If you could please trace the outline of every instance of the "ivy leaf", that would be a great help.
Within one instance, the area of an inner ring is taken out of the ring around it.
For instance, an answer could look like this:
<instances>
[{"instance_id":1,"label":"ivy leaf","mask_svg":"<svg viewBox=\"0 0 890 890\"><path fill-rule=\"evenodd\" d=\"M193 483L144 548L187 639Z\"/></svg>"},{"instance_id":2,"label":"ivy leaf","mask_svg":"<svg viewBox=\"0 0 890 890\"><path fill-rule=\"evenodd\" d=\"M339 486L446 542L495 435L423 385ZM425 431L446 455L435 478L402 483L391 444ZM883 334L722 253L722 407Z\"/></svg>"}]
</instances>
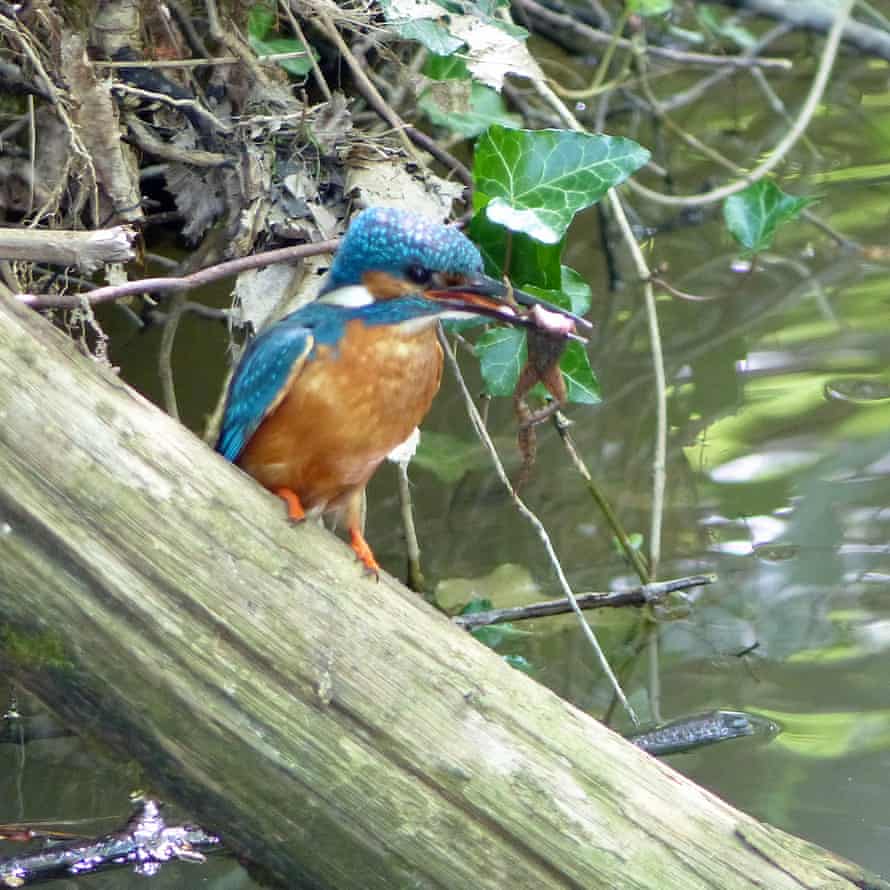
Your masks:
<instances>
[{"instance_id":1,"label":"ivy leaf","mask_svg":"<svg viewBox=\"0 0 890 890\"><path fill-rule=\"evenodd\" d=\"M260 40L249 34L249 45L259 56L283 53L304 52L305 56L280 60L276 63L289 73L298 77L304 76L311 71L313 63L312 58L317 56L314 50L298 39L273 35Z\"/></svg>"},{"instance_id":2,"label":"ivy leaf","mask_svg":"<svg viewBox=\"0 0 890 890\"><path fill-rule=\"evenodd\" d=\"M488 329L476 343L476 348L486 392L493 396L511 396L515 388L519 374L527 359L527 346L525 332L519 328L506 327Z\"/></svg>"},{"instance_id":3,"label":"ivy leaf","mask_svg":"<svg viewBox=\"0 0 890 890\"><path fill-rule=\"evenodd\" d=\"M459 3L443 0L380 0L388 24L401 37L419 42L432 53L442 56L451 56L459 47L466 46L464 53L469 72L481 83L500 91L507 73L543 81L544 75L525 43L529 32L496 16L500 3L481 0L475 3L465 0Z\"/></svg>"},{"instance_id":4,"label":"ivy leaf","mask_svg":"<svg viewBox=\"0 0 890 890\"><path fill-rule=\"evenodd\" d=\"M274 8L266 3L258 3L250 8L247 21L248 33L249 38L253 39L262 40L266 35L274 26L277 20L276 14Z\"/></svg>"},{"instance_id":5,"label":"ivy leaf","mask_svg":"<svg viewBox=\"0 0 890 890\"><path fill-rule=\"evenodd\" d=\"M643 534L639 532L631 532L627 537L630 545L633 550L639 553L643 553L643 546L645 539ZM613 536L611 541L613 549L618 556L627 559L627 554L623 545L617 536Z\"/></svg>"},{"instance_id":6,"label":"ivy leaf","mask_svg":"<svg viewBox=\"0 0 890 890\"><path fill-rule=\"evenodd\" d=\"M467 44L467 65L474 78L499 92L508 73L542 82L545 76L526 45L527 32L523 29L495 18L487 18L476 14L451 16L449 26L450 33Z\"/></svg>"},{"instance_id":7,"label":"ivy leaf","mask_svg":"<svg viewBox=\"0 0 890 890\"><path fill-rule=\"evenodd\" d=\"M513 639L520 637L526 637L531 635L530 631L519 630L509 623L504 623L479 627L471 629L471 634L478 640L490 648L494 649Z\"/></svg>"},{"instance_id":8,"label":"ivy leaf","mask_svg":"<svg viewBox=\"0 0 890 890\"><path fill-rule=\"evenodd\" d=\"M519 375L527 360L527 343L525 331L517 328L495 328L487 331L475 344L486 393L492 396L511 396L515 390ZM560 370L566 383L568 402L593 405L601 402L601 389L598 380L591 367L586 351L581 343L574 341L567 343L560 360ZM539 383L532 392L543 399L548 395Z\"/></svg>"},{"instance_id":9,"label":"ivy leaf","mask_svg":"<svg viewBox=\"0 0 890 890\"><path fill-rule=\"evenodd\" d=\"M427 19L420 19L396 25L395 29L400 36L406 39L415 40L431 52L439 55L448 56L464 45L464 41L451 33L448 28L438 21Z\"/></svg>"},{"instance_id":10,"label":"ivy leaf","mask_svg":"<svg viewBox=\"0 0 890 890\"><path fill-rule=\"evenodd\" d=\"M713 38L724 38L733 42L742 49L750 49L756 45L756 39L752 32L737 23L734 16L721 21L710 7L704 5L696 8L696 17L703 31L707 32Z\"/></svg>"},{"instance_id":11,"label":"ivy leaf","mask_svg":"<svg viewBox=\"0 0 890 890\"><path fill-rule=\"evenodd\" d=\"M500 94L491 88L474 82L470 87L468 107L457 110L443 108L434 89L428 89L419 97L418 107L434 125L448 129L464 138L472 138L478 136L494 123L498 123L508 126L518 126L521 122L521 116L509 112Z\"/></svg>"},{"instance_id":12,"label":"ivy leaf","mask_svg":"<svg viewBox=\"0 0 890 890\"><path fill-rule=\"evenodd\" d=\"M575 270L566 266L561 266L561 290L569 299L569 309L577 315L584 315L590 310L592 299L592 290L587 281Z\"/></svg>"},{"instance_id":13,"label":"ivy leaf","mask_svg":"<svg viewBox=\"0 0 890 890\"><path fill-rule=\"evenodd\" d=\"M495 648L507 641L514 638L531 636L532 632L518 629L508 622L498 624L486 625L472 629L471 634L478 640L490 648ZM494 605L489 598L477 597L467 603L458 614L462 615L475 614L492 610ZM513 666L530 672L531 668L526 659L521 656L505 656L505 660ZM513 663L514 658L519 659L519 663Z\"/></svg>"},{"instance_id":14,"label":"ivy leaf","mask_svg":"<svg viewBox=\"0 0 890 890\"><path fill-rule=\"evenodd\" d=\"M442 56L449 56L464 44L463 39L455 36L445 24L447 9L432 0L381 0L381 5L386 21L401 38L420 42L429 52Z\"/></svg>"},{"instance_id":15,"label":"ivy leaf","mask_svg":"<svg viewBox=\"0 0 890 890\"><path fill-rule=\"evenodd\" d=\"M476 348L486 392L493 396L508 396L513 394L521 371L527 361L527 341L525 331L517 328L496 328L488 331L477 341ZM574 341L567 344L560 358L560 370L566 382L568 402L594 404L601 402L601 389L597 378L592 369L583 344ZM558 289L549 289L524 283L522 288L532 295L579 314L584 314L590 307L591 289L575 270L565 266L558 266L562 286ZM539 383L531 392L543 399L548 395Z\"/></svg>"},{"instance_id":16,"label":"ivy leaf","mask_svg":"<svg viewBox=\"0 0 890 890\"><path fill-rule=\"evenodd\" d=\"M259 56L283 53L304 52L306 56L280 60L276 63L293 75L300 77L305 76L312 68L312 56L318 57L313 49L297 39L280 35L272 30L278 21L274 7L266 3L257 3L249 9L247 27L249 45Z\"/></svg>"},{"instance_id":17,"label":"ivy leaf","mask_svg":"<svg viewBox=\"0 0 890 890\"><path fill-rule=\"evenodd\" d=\"M477 441L467 442L446 433L424 430L412 462L412 466L418 466L435 474L443 483L451 485L459 481L468 472L485 464L486 459Z\"/></svg>"},{"instance_id":18,"label":"ivy leaf","mask_svg":"<svg viewBox=\"0 0 890 890\"><path fill-rule=\"evenodd\" d=\"M558 290L542 288L528 283L523 289L531 294L572 312L577 315L585 315L590 308L592 293L590 286L582 276L575 270L566 266L560 266L560 286Z\"/></svg>"},{"instance_id":19,"label":"ivy leaf","mask_svg":"<svg viewBox=\"0 0 890 890\"><path fill-rule=\"evenodd\" d=\"M645 17L649 17L664 14L672 10L673 6L673 0L626 0L627 8L628 12Z\"/></svg>"},{"instance_id":20,"label":"ivy leaf","mask_svg":"<svg viewBox=\"0 0 890 890\"><path fill-rule=\"evenodd\" d=\"M468 601L458 613L460 615L476 614L480 612L489 611L493 609L493 603L491 599L482 597L478 597Z\"/></svg>"},{"instance_id":21,"label":"ivy leaf","mask_svg":"<svg viewBox=\"0 0 890 890\"><path fill-rule=\"evenodd\" d=\"M512 667L522 672L530 675L536 672L535 668L524 656L516 654L503 655L503 660Z\"/></svg>"},{"instance_id":22,"label":"ivy leaf","mask_svg":"<svg viewBox=\"0 0 890 890\"><path fill-rule=\"evenodd\" d=\"M422 71L423 75L433 80L441 81L454 80L469 80L471 76L463 58L454 55L448 56L430 53L425 61Z\"/></svg>"},{"instance_id":23,"label":"ivy leaf","mask_svg":"<svg viewBox=\"0 0 890 890\"><path fill-rule=\"evenodd\" d=\"M567 385L568 402L593 405L601 402L601 389L598 380L591 367L588 356L582 344L576 341L571 341L567 344L560 361L560 369Z\"/></svg>"},{"instance_id":24,"label":"ivy leaf","mask_svg":"<svg viewBox=\"0 0 890 890\"><path fill-rule=\"evenodd\" d=\"M649 159L649 152L630 139L560 130L538 130L510 129L494 124L479 141L476 148L473 171L477 192L474 204L483 206L489 220L548 244L556 244L562 240L576 212L596 202L611 188L618 185L642 166Z\"/></svg>"},{"instance_id":25,"label":"ivy leaf","mask_svg":"<svg viewBox=\"0 0 890 890\"><path fill-rule=\"evenodd\" d=\"M560 260L564 243L544 244L523 233L511 232L489 220L483 211L475 213L468 230L468 234L479 248L485 261L488 273L497 278L506 273L517 287L523 288L527 285L534 284L547 289L558 290L561 285L561 269Z\"/></svg>"},{"instance_id":26,"label":"ivy leaf","mask_svg":"<svg viewBox=\"0 0 890 890\"><path fill-rule=\"evenodd\" d=\"M760 180L742 191L726 199L723 206L724 219L728 229L745 250L746 255L754 254L769 248L772 244L776 230L781 225L796 218L804 208L818 199L814 197L797 197L784 193L772 181Z\"/></svg>"}]
</instances>

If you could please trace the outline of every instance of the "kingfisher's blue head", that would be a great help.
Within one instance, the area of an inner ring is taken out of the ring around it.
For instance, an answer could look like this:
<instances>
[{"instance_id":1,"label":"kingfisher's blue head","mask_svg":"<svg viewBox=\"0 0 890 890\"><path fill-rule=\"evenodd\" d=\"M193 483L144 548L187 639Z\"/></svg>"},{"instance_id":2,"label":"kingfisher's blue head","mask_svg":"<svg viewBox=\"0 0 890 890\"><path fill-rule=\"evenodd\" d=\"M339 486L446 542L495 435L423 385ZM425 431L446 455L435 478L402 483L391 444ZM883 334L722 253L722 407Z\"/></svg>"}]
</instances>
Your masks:
<instances>
[{"instance_id":1,"label":"kingfisher's blue head","mask_svg":"<svg viewBox=\"0 0 890 890\"><path fill-rule=\"evenodd\" d=\"M382 273L423 288L432 284L451 284L481 278L483 271L482 257L474 244L455 228L440 224L415 213L395 208L376 207L363 210L354 218L340 246L327 278L321 290L321 295L343 287L362 285L369 273Z\"/></svg>"},{"instance_id":2,"label":"kingfisher's blue head","mask_svg":"<svg viewBox=\"0 0 890 890\"><path fill-rule=\"evenodd\" d=\"M456 228L437 223L413 212L395 208L377 207L364 210L356 215L341 243L329 273L319 292L323 300L351 306L367 305L371 302L410 295L438 303L441 312L468 312L533 327L539 323L513 310L517 303L525 307L540 306L587 327L590 323L567 311L486 276L481 255L475 245Z\"/></svg>"}]
</instances>

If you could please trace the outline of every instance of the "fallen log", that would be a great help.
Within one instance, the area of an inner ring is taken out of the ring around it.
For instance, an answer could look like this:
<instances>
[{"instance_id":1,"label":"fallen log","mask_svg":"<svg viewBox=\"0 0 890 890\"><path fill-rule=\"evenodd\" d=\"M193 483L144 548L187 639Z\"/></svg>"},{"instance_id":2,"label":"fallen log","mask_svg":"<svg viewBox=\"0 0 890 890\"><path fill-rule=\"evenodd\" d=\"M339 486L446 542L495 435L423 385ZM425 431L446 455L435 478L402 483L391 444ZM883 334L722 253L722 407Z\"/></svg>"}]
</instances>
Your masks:
<instances>
[{"instance_id":1,"label":"fallen log","mask_svg":"<svg viewBox=\"0 0 890 890\"><path fill-rule=\"evenodd\" d=\"M749 818L634 747L498 658L392 579L365 579L344 544L316 525L287 526L278 502L108 371L92 362L32 310L6 303L0 314L0 668L38 696L61 718L90 732L109 749L139 762L157 793L189 810L201 824L286 887L367 888L713 888L888 887L835 855Z\"/></svg>"}]
</instances>

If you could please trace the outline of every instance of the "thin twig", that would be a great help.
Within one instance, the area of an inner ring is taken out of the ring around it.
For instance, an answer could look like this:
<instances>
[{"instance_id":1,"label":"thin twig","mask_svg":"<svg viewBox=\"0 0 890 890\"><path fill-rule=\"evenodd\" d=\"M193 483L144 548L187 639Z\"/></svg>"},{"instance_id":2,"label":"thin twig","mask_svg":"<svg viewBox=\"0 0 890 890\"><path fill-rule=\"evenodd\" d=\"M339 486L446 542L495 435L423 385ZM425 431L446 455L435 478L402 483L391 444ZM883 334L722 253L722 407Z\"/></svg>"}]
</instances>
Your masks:
<instances>
[{"instance_id":1,"label":"thin twig","mask_svg":"<svg viewBox=\"0 0 890 890\"><path fill-rule=\"evenodd\" d=\"M106 60L89 60L89 64L97 68L118 69L122 68L167 69L188 69L211 66L224 66L242 64L243 60L235 55L204 58L149 60L110 61ZM307 51L292 51L261 55L256 56L258 63L275 63L297 58L303 58L307 55Z\"/></svg>"},{"instance_id":2,"label":"thin twig","mask_svg":"<svg viewBox=\"0 0 890 890\"><path fill-rule=\"evenodd\" d=\"M216 3L216 0L205 0L205 6L207 14L208 28L209 35L218 41L222 41L224 36Z\"/></svg>"},{"instance_id":3,"label":"thin twig","mask_svg":"<svg viewBox=\"0 0 890 890\"><path fill-rule=\"evenodd\" d=\"M192 10L184 7L182 0L166 0L166 6L193 53L199 58L206 59L211 55L203 39L199 34L192 19Z\"/></svg>"},{"instance_id":4,"label":"thin twig","mask_svg":"<svg viewBox=\"0 0 890 890\"><path fill-rule=\"evenodd\" d=\"M662 278L654 274L650 280L654 284L679 299L692 302L712 302L721 299L727 295L706 295L694 294L678 289Z\"/></svg>"},{"instance_id":5,"label":"thin twig","mask_svg":"<svg viewBox=\"0 0 890 890\"><path fill-rule=\"evenodd\" d=\"M776 19L794 27L824 33L828 31L832 23L832 17L836 4L803 0L725 0L718 0L726 5L746 10L749 14ZM843 39L848 45L864 53L890 61L890 35L885 24L877 28L852 20L844 25ZM861 0L860 5L863 11L869 11L870 6ZM881 16L885 23L887 17Z\"/></svg>"},{"instance_id":6,"label":"thin twig","mask_svg":"<svg viewBox=\"0 0 890 890\"><path fill-rule=\"evenodd\" d=\"M29 189L27 211L29 217L33 211L34 205L36 174L37 134L35 110L34 96L30 93L27 97L27 112L29 124Z\"/></svg>"},{"instance_id":7,"label":"thin twig","mask_svg":"<svg viewBox=\"0 0 890 890\"><path fill-rule=\"evenodd\" d=\"M0 859L0 887L25 887L47 882L66 875L88 875L136 863L143 874L152 874L165 863L178 859L189 862L204 862L207 854L222 850L220 838L196 826L168 825L161 814L161 805L153 799L134 797L137 808L124 827L100 837L87 839L70 835L66 838L58 837L60 833L45 829L38 823L26 823L21 819L17 820L25 837L47 838L55 836L59 842L26 852L19 856Z\"/></svg>"},{"instance_id":8,"label":"thin twig","mask_svg":"<svg viewBox=\"0 0 890 890\"><path fill-rule=\"evenodd\" d=\"M617 47L617 43L630 15L629 7L625 9L620 15L617 23L612 30L613 40L608 44L601 58L590 83L584 88L577 90L565 88L551 79L549 79L557 93L565 98L574 100L591 99L605 90L614 88L624 81L628 67L626 62L621 73L614 78L609 83L605 83L605 78L607 74Z\"/></svg>"},{"instance_id":9,"label":"thin twig","mask_svg":"<svg viewBox=\"0 0 890 890\"><path fill-rule=\"evenodd\" d=\"M611 19L608 12L598 0L588 0L588 4L591 8L591 12L598 18L600 27L606 30L611 30Z\"/></svg>"},{"instance_id":10,"label":"thin twig","mask_svg":"<svg viewBox=\"0 0 890 890\"><path fill-rule=\"evenodd\" d=\"M650 271L631 229L622 205L615 189L610 189L607 194L613 214L617 221L640 278L644 281L644 295L655 378L657 420L653 459L653 491L649 543L649 561L647 574L641 575L641 580L649 582L655 579L660 556L662 520L666 477L667 400L663 353ZM587 132L558 96L545 84L536 83L536 89L571 130Z\"/></svg>"},{"instance_id":11,"label":"thin twig","mask_svg":"<svg viewBox=\"0 0 890 890\"><path fill-rule=\"evenodd\" d=\"M236 157L228 157L224 154L197 149L187 149L170 142L166 142L159 138L154 130L143 123L135 113L127 113L124 119L129 131L128 135L124 137L128 142L133 142L144 151L164 160L174 161L192 166L212 168L223 166L235 166Z\"/></svg>"},{"instance_id":12,"label":"thin twig","mask_svg":"<svg viewBox=\"0 0 890 890\"><path fill-rule=\"evenodd\" d=\"M696 101L709 93L713 96L713 91L722 81L735 76L744 69L738 66L730 66L711 73L687 89L677 93L668 98L659 100L658 104L661 112L668 113ZM787 24L779 24L761 36L759 40L746 50L744 55L753 57L757 56L772 43L783 37L791 30ZM750 66L749 70L763 71L759 66ZM635 99L633 94L628 93L627 97L632 103ZM663 72L659 71L658 76L662 78ZM650 74L649 81L654 79Z\"/></svg>"},{"instance_id":13,"label":"thin twig","mask_svg":"<svg viewBox=\"0 0 890 890\"><path fill-rule=\"evenodd\" d=\"M163 326L158 358L159 376L161 382L164 406L168 414L176 420L180 420L176 395L172 363L173 349L176 335L186 299L186 292L182 290L174 293L167 319Z\"/></svg>"},{"instance_id":14,"label":"thin twig","mask_svg":"<svg viewBox=\"0 0 890 890\"><path fill-rule=\"evenodd\" d=\"M420 557L420 548L416 530L407 461L397 461L398 486L402 523L405 536L408 562L407 586L417 592L422 592L425 586Z\"/></svg>"},{"instance_id":15,"label":"thin twig","mask_svg":"<svg viewBox=\"0 0 890 890\"><path fill-rule=\"evenodd\" d=\"M279 262L286 262L335 251L339 244L339 239L331 239L321 242L297 245L220 263L182 277L164 277L132 281L119 285L97 288L84 295L56 295L48 296L23 293L17 295L18 300L35 308L73 308L79 306L84 298L92 305L144 293L160 293L191 289L250 269L259 268Z\"/></svg>"},{"instance_id":16,"label":"thin twig","mask_svg":"<svg viewBox=\"0 0 890 890\"><path fill-rule=\"evenodd\" d=\"M639 551L632 543L623 525L607 499L593 478L586 464L577 449L570 433L570 421L560 412L556 412L553 417L554 424L573 465L584 480L589 492L605 517L608 524L615 534L627 559L631 564L643 585L650 581L650 571Z\"/></svg>"},{"instance_id":17,"label":"thin twig","mask_svg":"<svg viewBox=\"0 0 890 890\"><path fill-rule=\"evenodd\" d=\"M233 316L233 310L208 306L204 304L190 301L186 301L182 307L182 313L194 315L201 319L229 323ZM146 312L147 319L150 324L159 325L166 324L170 314L153 307ZM124 308L124 304L117 303L117 307ZM140 318L140 325L144 326Z\"/></svg>"},{"instance_id":18,"label":"thin twig","mask_svg":"<svg viewBox=\"0 0 890 890\"><path fill-rule=\"evenodd\" d=\"M551 539L543 524L517 494L510 481L492 440L484 424L462 374L453 350L444 334L440 329L439 337L447 360L457 380L463 395L468 413L478 436L489 453L497 474L519 512L533 527L544 546L561 588L573 611L577 616L583 632L594 651L603 671L633 724L639 725L638 719L618 681L592 629L581 611L552 543Z\"/></svg>"},{"instance_id":19,"label":"thin twig","mask_svg":"<svg viewBox=\"0 0 890 890\"><path fill-rule=\"evenodd\" d=\"M629 250L638 274L644 281L644 296L654 374L656 406L656 430L653 461L653 490L649 542L649 580L655 580L660 559L662 522L666 481L667 421L667 392L663 353L654 292L647 263L634 236L620 200L615 189L611 189L608 194L611 209L622 233L625 244Z\"/></svg>"},{"instance_id":20,"label":"thin twig","mask_svg":"<svg viewBox=\"0 0 890 890\"><path fill-rule=\"evenodd\" d=\"M649 704L651 719L656 723L662 723L661 699L660 648L660 639L658 629L658 622L654 614L654 610L650 609L645 610L643 625L647 654L647 697Z\"/></svg>"},{"instance_id":21,"label":"thin twig","mask_svg":"<svg viewBox=\"0 0 890 890\"><path fill-rule=\"evenodd\" d=\"M634 606L640 607L660 602L672 593L714 583L718 580L715 574L691 576L639 586L626 591L592 592L574 594L580 610ZM451 622L466 629L570 613L573 609L569 599L557 599L522 606L510 607L454 616Z\"/></svg>"},{"instance_id":22,"label":"thin twig","mask_svg":"<svg viewBox=\"0 0 890 890\"><path fill-rule=\"evenodd\" d=\"M474 183L472 174L466 166L427 134L409 125L405 125L404 130L409 139L420 148L426 151L438 161L451 170L457 177L462 182L469 188L473 187Z\"/></svg>"},{"instance_id":23,"label":"thin twig","mask_svg":"<svg viewBox=\"0 0 890 890\"><path fill-rule=\"evenodd\" d=\"M198 117L210 124L215 132L227 134L233 132L233 127L222 121L195 99L189 98L177 98L161 93L142 89L118 82L110 87L114 91L136 96L172 106L179 109L187 108Z\"/></svg>"},{"instance_id":24,"label":"thin twig","mask_svg":"<svg viewBox=\"0 0 890 890\"><path fill-rule=\"evenodd\" d=\"M308 51L314 80L326 101L330 102L333 97L315 54L309 46L298 20L291 9L292 4L286 0L279 0L279 5L283 10L296 37Z\"/></svg>"}]
</instances>

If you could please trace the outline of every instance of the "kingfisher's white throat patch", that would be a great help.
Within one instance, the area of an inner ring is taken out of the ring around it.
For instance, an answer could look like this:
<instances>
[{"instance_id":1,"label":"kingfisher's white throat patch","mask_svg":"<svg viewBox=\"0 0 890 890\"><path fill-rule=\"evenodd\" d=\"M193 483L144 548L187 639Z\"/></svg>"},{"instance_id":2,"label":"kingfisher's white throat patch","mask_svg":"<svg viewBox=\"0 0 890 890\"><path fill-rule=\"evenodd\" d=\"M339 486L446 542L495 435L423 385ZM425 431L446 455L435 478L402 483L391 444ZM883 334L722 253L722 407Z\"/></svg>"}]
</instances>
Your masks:
<instances>
[{"instance_id":1,"label":"kingfisher's white throat patch","mask_svg":"<svg viewBox=\"0 0 890 890\"><path fill-rule=\"evenodd\" d=\"M335 289L321 296L317 302L330 304L348 308L357 308L375 303L374 297L364 285L353 285Z\"/></svg>"}]
</instances>

